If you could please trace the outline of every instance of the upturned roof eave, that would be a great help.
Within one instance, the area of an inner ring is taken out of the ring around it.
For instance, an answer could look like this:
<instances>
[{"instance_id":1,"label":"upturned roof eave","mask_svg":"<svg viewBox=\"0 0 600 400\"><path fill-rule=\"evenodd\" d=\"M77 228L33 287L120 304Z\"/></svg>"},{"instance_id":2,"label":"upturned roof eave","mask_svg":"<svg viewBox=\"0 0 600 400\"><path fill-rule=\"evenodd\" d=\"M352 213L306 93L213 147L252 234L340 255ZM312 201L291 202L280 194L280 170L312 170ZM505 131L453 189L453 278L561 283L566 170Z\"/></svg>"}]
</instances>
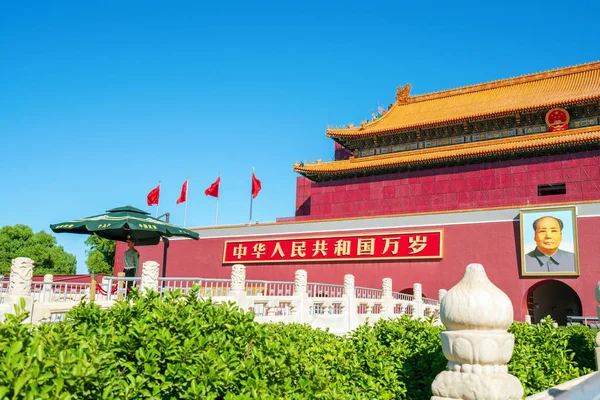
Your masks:
<instances>
[{"instance_id":1,"label":"upturned roof eave","mask_svg":"<svg viewBox=\"0 0 600 400\"><path fill-rule=\"evenodd\" d=\"M391 168L405 164L422 164L436 160L456 158L468 159L474 157L478 157L484 154L492 154L498 152L514 151L531 148L531 149L548 147L588 141L600 141L600 126L585 127L566 131L552 132L530 136L524 136L493 140L474 143L446 146L438 148L426 149L366 157L359 159L305 165L295 164L293 171L308 177L314 177L337 174L349 174L364 170ZM415 156L422 156L421 159L414 159Z\"/></svg>"}]
</instances>

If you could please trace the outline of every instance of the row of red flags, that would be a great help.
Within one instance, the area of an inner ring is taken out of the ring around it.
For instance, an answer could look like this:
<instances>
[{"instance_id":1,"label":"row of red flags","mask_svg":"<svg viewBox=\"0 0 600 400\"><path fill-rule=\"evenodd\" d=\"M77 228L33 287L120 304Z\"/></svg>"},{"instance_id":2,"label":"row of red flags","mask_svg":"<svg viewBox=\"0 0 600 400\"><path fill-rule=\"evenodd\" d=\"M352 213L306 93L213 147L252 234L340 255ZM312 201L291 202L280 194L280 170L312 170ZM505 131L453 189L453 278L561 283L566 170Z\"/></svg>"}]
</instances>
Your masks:
<instances>
[{"instance_id":1,"label":"row of red flags","mask_svg":"<svg viewBox=\"0 0 600 400\"><path fill-rule=\"evenodd\" d=\"M159 204L160 192L160 182L159 185L155 188L150 191L147 196L147 202L148 206L157 205ZM216 181L211 184L205 191L205 195L210 196L217 198L219 197L220 175ZM256 198L261 189L262 189L260 180L258 180L252 171L252 187L251 192L252 198ZM187 179L182 186L180 197L177 199L176 204L179 204L187 201L188 181Z\"/></svg>"}]
</instances>

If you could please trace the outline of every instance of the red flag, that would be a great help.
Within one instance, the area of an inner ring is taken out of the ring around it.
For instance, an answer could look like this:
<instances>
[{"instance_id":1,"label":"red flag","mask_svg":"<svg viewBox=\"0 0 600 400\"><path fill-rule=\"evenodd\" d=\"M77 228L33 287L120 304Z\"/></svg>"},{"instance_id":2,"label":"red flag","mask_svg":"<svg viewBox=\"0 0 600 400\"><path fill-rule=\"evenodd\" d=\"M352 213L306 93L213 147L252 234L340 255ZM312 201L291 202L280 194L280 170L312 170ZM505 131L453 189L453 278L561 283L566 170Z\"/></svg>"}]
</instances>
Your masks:
<instances>
[{"instance_id":1,"label":"red flag","mask_svg":"<svg viewBox=\"0 0 600 400\"><path fill-rule=\"evenodd\" d=\"M210 187L205 190L205 195L212 196L218 198L219 194L220 176L219 176L215 182L210 185Z\"/></svg>"},{"instance_id":2,"label":"red flag","mask_svg":"<svg viewBox=\"0 0 600 400\"><path fill-rule=\"evenodd\" d=\"M256 198L258 194L261 189L261 182L255 176L254 172L252 172L252 198Z\"/></svg>"},{"instance_id":3,"label":"red flag","mask_svg":"<svg viewBox=\"0 0 600 400\"><path fill-rule=\"evenodd\" d=\"M176 204L179 204L187 201L187 194L188 184L188 180L186 180L182 186L181 193L179 198L176 202Z\"/></svg>"},{"instance_id":4,"label":"red flag","mask_svg":"<svg viewBox=\"0 0 600 400\"><path fill-rule=\"evenodd\" d=\"M157 205L159 204L160 188L160 183L156 188L150 191L147 196L147 202L148 206Z\"/></svg>"}]
</instances>

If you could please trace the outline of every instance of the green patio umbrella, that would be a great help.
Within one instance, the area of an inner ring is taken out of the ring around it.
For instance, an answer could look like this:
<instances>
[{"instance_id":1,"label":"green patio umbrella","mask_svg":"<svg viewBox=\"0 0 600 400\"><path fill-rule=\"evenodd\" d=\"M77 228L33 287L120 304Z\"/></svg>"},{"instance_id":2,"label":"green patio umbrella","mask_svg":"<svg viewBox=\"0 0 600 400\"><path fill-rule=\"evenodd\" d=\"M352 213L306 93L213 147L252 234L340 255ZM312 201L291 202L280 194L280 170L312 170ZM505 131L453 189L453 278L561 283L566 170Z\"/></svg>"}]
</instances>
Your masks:
<instances>
[{"instance_id":1,"label":"green patio umbrella","mask_svg":"<svg viewBox=\"0 0 600 400\"><path fill-rule=\"evenodd\" d=\"M98 215L50 225L51 230L57 233L95 234L103 238L125 242L128 236L135 238L138 246L157 245L162 238L165 248L163 262L163 278L166 274L166 267L167 251L169 243L168 237L185 237L197 240L199 239L198 233L177 226L152 217L147 212L131 206L125 206L108 210L105 214Z\"/></svg>"}]
</instances>

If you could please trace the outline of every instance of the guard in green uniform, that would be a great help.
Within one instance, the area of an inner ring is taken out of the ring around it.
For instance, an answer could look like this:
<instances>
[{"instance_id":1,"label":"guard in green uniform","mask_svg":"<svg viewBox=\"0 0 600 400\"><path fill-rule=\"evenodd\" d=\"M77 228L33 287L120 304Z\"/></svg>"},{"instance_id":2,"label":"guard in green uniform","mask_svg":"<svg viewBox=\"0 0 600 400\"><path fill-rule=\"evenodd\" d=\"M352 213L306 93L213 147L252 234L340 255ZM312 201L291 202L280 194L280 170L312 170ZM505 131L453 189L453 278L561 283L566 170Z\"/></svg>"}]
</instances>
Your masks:
<instances>
[{"instance_id":1,"label":"guard in green uniform","mask_svg":"<svg viewBox=\"0 0 600 400\"><path fill-rule=\"evenodd\" d=\"M134 247L137 241L132 236L128 236L127 239L128 250L124 254L124 268L125 276L129 278L133 278L138 276L139 260L140 256L138 251ZM132 287L134 282L129 280L127 283L128 290Z\"/></svg>"}]
</instances>

